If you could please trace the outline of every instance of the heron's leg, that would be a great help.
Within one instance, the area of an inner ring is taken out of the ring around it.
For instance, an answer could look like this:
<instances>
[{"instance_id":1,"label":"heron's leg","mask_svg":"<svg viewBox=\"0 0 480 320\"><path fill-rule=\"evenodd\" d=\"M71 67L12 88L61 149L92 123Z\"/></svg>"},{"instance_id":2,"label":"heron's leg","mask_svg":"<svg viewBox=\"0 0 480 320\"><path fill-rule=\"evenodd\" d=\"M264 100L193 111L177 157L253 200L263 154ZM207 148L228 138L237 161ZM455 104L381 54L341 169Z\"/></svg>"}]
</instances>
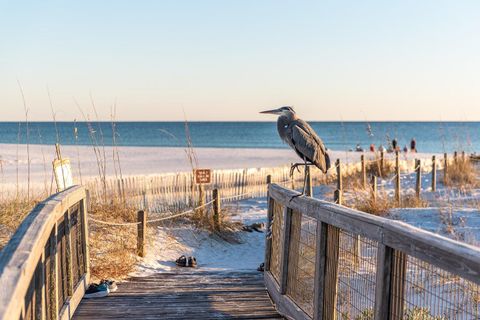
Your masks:
<instances>
[{"instance_id":1,"label":"heron's leg","mask_svg":"<svg viewBox=\"0 0 480 320\"><path fill-rule=\"evenodd\" d=\"M313 164L308 164L306 160L305 161L303 165L305 166L304 175L304 181L302 193L299 194L294 196L290 199L290 203L294 198L302 196L305 194L306 189L307 171L307 166Z\"/></svg>"},{"instance_id":2,"label":"heron's leg","mask_svg":"<svg viewBox=\"0 0 480 320\"><path fill-rule=\"evenodd\" d=\"M315 164L311 163L307 163L306 161L303 163L296 163L292 164L291 168L290 169L290 177L293 177L294 170L297 169L297 170L300 174L300 170L297 168L300 166L312 166Z\"/></svg>"}]
</instances>

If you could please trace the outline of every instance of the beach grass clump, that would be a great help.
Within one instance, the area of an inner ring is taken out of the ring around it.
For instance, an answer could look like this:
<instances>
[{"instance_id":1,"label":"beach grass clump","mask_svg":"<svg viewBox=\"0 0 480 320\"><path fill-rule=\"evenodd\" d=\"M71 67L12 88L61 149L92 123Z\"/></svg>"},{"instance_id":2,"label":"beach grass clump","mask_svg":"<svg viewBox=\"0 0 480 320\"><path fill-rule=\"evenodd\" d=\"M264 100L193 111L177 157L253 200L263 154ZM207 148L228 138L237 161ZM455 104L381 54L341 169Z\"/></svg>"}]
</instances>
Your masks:
<instances>
[{"instance_id":1,"label":"beach grass clump","mask_svg":"<svg viewBox=\"0 0 480 320\"><path fill-rule=\"evenodd\" d=\"M363 193L355 193L355 196L351 199L347 205L357 210L379 216L385 216L389 213L391 209L398 208L423 208L428 207L428 202L422 199L423 198L418 198L414 195L407 195L402 197L399 204L394 198L390 196L384 191L379 191L375 199L371 194Z\"/></svg>"},{"instance_id":2,"label":"beach grass clump","mask_svg":"<svg viewBox=\"0 0 480 320\"><path fill-rule=\"evenodd\" d=\"M0 201L0 250L5 246L18 227L31 210L34 208L38 201L34 199L29 199L25 196L26 197L20 197L7 200Z\"/></svg>"},{"instance_id":3,"label":"beach grass clump","mask_svg":"<svg viewBox=\"0 0 480 320\"><path fill-rule=\"evenodd\" d=\"M463 160L459 159L450 164L447 168L447 177L443 180L444 185L449 186L466 186L477 187L480 185L478 181L478 173L477 169L473 163L468 159Z\"/></svg>"},{"instance_id":4,"label":"beach grass clump","mask_svg":"<svg viewBox=\"0 0 480 320\"><path fill-rule=\"evenodd\" d=\"M395 169L395 167L394 163L390 161L384 160L383 167L381 164L381 160L379 159L376 161L369 162L366 164L366 168L367 176L369 176L386 177L394 173Z\"/></svg>"},{"instance_id":5,"label":"beach grass clump","mask_svg":"<svg viewBox=\"0 0 480 320\"><path fill-rule=\"evenodd\" d=\"M119 226L98 223L90 220L89 227L89 238L90 258L91 274L94 279L100 279L109 278L120 279L126 277L134 268L137 259L137 225ZM106 204L92 202L89 214L93 219L115 223L137 222L137 211L122 204L117 202Z\"/></svg>"}]
</instances>

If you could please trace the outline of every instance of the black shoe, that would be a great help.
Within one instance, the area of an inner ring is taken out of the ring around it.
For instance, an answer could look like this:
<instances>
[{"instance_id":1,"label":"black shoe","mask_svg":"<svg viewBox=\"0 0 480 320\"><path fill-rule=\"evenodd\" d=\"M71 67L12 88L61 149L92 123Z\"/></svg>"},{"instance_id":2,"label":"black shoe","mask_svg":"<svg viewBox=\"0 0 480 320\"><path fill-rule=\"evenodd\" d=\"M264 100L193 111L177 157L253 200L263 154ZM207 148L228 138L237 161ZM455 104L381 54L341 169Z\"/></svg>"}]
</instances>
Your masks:
<instances>
[{"instance_id":1,"label":"black shoe","mask_svg":"<svg viewBox=\"0 0 480 320\"><path fill-rule=\"evenodd\" d=\"M195 268L197 266L197 262L195 257L189 257L187 261L188 261L187 263L187 267L190 267Z\"/></svg>"},{"instance_id":2,"label":"black shoe","mask_svg":"<svg viewBox=\"0 0 480 320\"><path fill-rule=\"evenodd\" d=\"M176 264L177 266L186 267L187 265L187 258L183 255L176 260Z\"/></svg>"},{"instance_id":3,"label":"black shoe","mask_svg":"<svg viewBox=\"0 0 480 320\"><path fill-rule=\"evenodd\" d=\"M100 283L102 284L91 284L86 291L84 295L84 298L88 299L93 298L98 298L108 296L109 292L108 285L104 283Z\"/></svg>"},{"instance_id":4,"label":"black shoe","mask_svg":"<svg viewBox=\"0 0 480 320\"><path fill-rule=\"evenodd\" d=\"M113 292L117 291L117 284L112 280L105 279L101 280L100 284L104 284L107 285L109 292Z\"/></svg>"}]
</instances>

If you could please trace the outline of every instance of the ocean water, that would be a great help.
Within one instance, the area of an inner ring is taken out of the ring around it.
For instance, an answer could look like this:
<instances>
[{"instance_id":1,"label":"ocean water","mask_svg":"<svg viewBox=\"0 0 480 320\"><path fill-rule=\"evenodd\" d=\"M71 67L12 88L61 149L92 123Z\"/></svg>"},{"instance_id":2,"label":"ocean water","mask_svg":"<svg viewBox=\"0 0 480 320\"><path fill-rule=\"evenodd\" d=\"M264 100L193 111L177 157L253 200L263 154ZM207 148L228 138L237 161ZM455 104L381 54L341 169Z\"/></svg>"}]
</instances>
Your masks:
<instances>
[{"instance_id":1,"label":"ocean water","mask_svg":"<svg viewBox=\"0 0 480 320\"><path fill-rule=\"evenodd\" d=\"M410 139L416 138L418 152L451 152L455 150L473 152L480 150L480 122L317 122L310 123L329 149L338 150L352 150L358 143L367 150L370 144L387 146L393 138L397 139L399 146L409 145ZM237 148L287 148L278 136L275 122L189 122L188 126L194 147ZM30 122L28 126L29 142L33 144L54 144L58 130L59 141L65 145L86 145L94 143L109 145L113 143L112 124L108 122L80 123L68 122ZM157 146L180 147L186 146L185 122L117 122L115 126L115 136L116 144L122 146ZM27 136L26 122L0 122L0 143L14 144L19 143L26 144ZM75 139L75 127L77 132L77 139Z\"/></svg>"}]
</instances>

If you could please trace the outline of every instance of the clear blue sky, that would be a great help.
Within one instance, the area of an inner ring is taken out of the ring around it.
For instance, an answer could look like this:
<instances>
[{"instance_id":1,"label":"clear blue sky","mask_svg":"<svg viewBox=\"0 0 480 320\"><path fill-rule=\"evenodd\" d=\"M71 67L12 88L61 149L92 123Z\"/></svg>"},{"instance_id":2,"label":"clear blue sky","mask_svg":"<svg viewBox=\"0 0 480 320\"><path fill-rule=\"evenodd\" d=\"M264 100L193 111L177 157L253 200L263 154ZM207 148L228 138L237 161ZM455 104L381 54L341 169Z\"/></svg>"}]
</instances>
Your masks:
<instances>
[{"instance_id":1,"label":"clear blue sky","mask_svg":"<svg viewBox=\"0 0 480 320\"><path fill-rule=\"evenodd\" d=\"M278 0L158 1L0 1L0 121L23 119L23 107L17 83L17 78L24 88L32 120L51 120L46 87L50 88L59 119L70 120L81 117L72 97L90 114L88 94L92 93L101 117L108 118L111 106L116 98L118 119L123 120L183 120L183 109L190 120L274 120L256 112L262 109L288 104L294 105L301 116L313 120L480 120L480 1L383 1L282 1Z\"/></svg>"}]
</instances>

